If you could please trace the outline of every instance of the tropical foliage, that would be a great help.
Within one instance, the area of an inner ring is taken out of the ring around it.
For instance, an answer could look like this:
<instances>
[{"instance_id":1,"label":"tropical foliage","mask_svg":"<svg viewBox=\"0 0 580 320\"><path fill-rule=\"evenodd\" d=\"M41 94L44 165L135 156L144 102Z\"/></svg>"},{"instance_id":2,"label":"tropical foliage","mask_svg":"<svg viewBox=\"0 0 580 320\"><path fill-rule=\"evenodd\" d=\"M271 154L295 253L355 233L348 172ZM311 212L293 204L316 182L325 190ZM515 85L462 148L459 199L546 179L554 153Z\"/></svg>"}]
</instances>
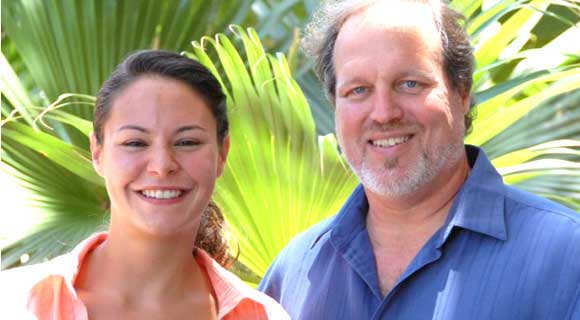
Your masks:
<instances>
[{"instance_id":1,"label":"tropical foliage","mask_svg":"<svg viewBox=\"0 0 580 320\"><path fill-rule=\"evenodd\" d=\"M115 65L128 53L140 48L161 48L186 52L208 66L220 79L227 94L232 127L232 147L226 172L219 183L214 198L224 210L241 249L240 262L236 270L250 281L257 281L280 249L298 232L336 212L357 182L340 155L333 135L317 136L332 131L332 117L311 71L311 63L295 51L295 29L303 24L316 5L316 1L120 1L18 0L2 2L3 46L0 61L2 97L2 170L25 192L24 202L17 197L2 199L2 224L9 227L14 220L25 220L25 230L11 234L4 230L2 268L20 264L23 254L30 258L29 263L37 262L69 250L79 241L107 224L107 197L101 179L93 172L87 147L94 94ZM508 182L580 209L580 55L579 32L580 6L576 1L456 1L452 4L470 18L468 28L476 48L477 70L475 76L476 122L467 142L483 146ZM230 22L256 26L256 31L239 27L226 28ZM280 50L289 54L268 54Z\"/></svg>"}]
</instances>

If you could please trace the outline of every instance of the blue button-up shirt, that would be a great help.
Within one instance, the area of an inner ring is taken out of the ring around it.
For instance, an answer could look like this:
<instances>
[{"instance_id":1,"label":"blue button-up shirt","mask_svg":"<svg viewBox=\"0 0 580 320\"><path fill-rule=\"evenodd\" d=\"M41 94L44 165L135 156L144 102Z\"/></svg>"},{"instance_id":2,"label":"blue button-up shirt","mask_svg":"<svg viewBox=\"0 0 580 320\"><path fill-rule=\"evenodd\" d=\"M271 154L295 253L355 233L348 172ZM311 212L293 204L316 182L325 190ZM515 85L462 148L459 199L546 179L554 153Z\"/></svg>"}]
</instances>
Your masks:
<instances>
[{"instance_id":1,"label":"blue button-up shirt","mask_svg":"<svg viewBox=\"0 0 580 320\"><path fill-rule=\"evenodd\" d=\"M430 239L419 252L390 292L384 297L380 291L375 261L365 222L368 204L363 188L358 186L338 214L320 223L297 237L281 252L261 283L260 289L279 301L294 319L462 319L580 319L580 215L560 205L505 185L483 152L475 147L466 146L472 167L471 174L455 199L446 222Z\"/></svg>"}]
</instances>

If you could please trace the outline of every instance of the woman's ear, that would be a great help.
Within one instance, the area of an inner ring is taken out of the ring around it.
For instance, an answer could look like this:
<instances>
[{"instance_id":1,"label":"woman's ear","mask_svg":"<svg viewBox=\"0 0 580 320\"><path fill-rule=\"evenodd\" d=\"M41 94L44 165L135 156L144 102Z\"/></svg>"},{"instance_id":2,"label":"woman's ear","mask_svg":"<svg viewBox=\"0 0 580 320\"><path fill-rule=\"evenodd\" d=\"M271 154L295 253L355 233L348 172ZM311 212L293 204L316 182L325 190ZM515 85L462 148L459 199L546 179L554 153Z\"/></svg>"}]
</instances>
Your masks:
<instances>
[{"instance_id":1,"label":"woman's ear","mask_svg":"<svg viewBox=\"0 0 580 320\"><path fill-rule=\"evenodd\" d=\"M221 176L223 172L225 166L230 145L230 139L229 135L224 138L222 143L219 147L218 154L218 159L217 176Z\"/></svg>"},{"instance_id":2,"label":"woman's ear","mask_svg":"<svg viewBox=\"0 0 580 320\"><path fill-rule=\"evenodd\" d=\"M461 95L462 109L464 115L468 114L471 110L471 102L472 98L470 92L467 90L463 90L463 94Z\"/></svg>"},{"instance_id":3,"label":"woman's ear","mask_svg":"<svg viewBox=\"0 0 580 320\"><path fill-rule=\"evenodd\" d=\"M97 142L96 134L93 131L90 136L90 146L92 161L93 166L96 172L102 177L103 175L102 173L100 157L101 157L102 145Z\"/></svg>"}]
</instances>

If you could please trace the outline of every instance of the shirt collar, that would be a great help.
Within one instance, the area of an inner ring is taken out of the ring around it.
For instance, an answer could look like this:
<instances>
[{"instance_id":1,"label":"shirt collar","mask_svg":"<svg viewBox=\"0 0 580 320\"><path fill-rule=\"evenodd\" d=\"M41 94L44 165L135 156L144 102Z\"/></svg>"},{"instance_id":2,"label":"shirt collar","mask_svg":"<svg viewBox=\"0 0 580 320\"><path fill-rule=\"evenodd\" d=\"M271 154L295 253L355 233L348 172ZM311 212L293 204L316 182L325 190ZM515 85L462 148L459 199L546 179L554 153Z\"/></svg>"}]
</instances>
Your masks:
<instances>
[{"instance_id":1,"label":"shirt collar","mask_svg":"<svg viewBox=\"0 0 580 320\"><path fill-rule=\"evenodd\" d=\"M503 187L502 179L489 160L482 149L466 144L466 152L472 166L470 175L460 190L452 206L438 244L438 248L446 241L454 227L459 227L493 237L500 240L507 240L507 234L505 222ZM360 184L347 200L332 222L322 230L312 243L311 247L327 232L332 230L331 237L332 241L337 248L341 248L349 244L359 231L365 228L366 215L368 211L368 202L363 188Z\"/></svg>"},{"instance_id":2,"label":"shirt collar","mask_svg":"<svg viewBox=\"0 0 580 320\"><path fill-rule=\"evenodd\" d=\"M195 258L199 265L203 267L207 274L214 290L219 308L218 320L222 318L230 312L244 299L250 299L264 306L273 304L265 295L260 295L254 290L237 277L222 267L214 260L202 249L195 248ZM77 298L76 292L74 288L74 283L87 254L107 239L107 232L101 232L92 235L80 243L70 252L54 259L49 263L46 275L62 277L66 285L67 290L72 297Z\"/></svg>"},{"instance_id":3,"label":"shirt collar","mask_svg":"<svg viewBox=\"0 0 580 320\"><path fill-rule=\"evenodd\" d=\"M73 250L66 254L56 258L50 265L52 269L50 273L52 275L62 276L67 284L70 288L71 293L76 296L73 286L79 273L80 269L84 262L87 255L107 238L107 232L100 232L92 235L78 244Z\"/></svg>"},{"instance_id":4,"label":"shirt collar","mask_svg":"<svg viewBox=\"0 0 580 320\"><path fill-rule=\"evenodd\" d=\"M79 273L81 267L88 253L94 249L107 238L107 233L103 232L94 234L80 243L70 252L55 258L47 263L30 266L35 272L29 276L27 280L31 286L28 290L27 303L27 311L41 318L45 318L39 315L52 314L58 317L59 312L66 310L66 316L70 316L76 319L85 319L87 318L85 305L80 301L74 288L74 283ZM51 299L49 295L54 295L58 296L57 303L46 303L46 299ZM51 292L47 296L47 292Z\"/></svg>"},{"instance_id":5,"label":"shirt collar","mask_svg":"<svg viewBox=\"0 0 580 320\"><path fill-rule=\"evenodd\" d=\"M353 238L357 236L359 232L366 228L366 217L368 210L368 201L362 185L358 185L354 191L343 206L337 215L336 219L330 224L328 229L332 229L331 240L336 248L342 248L346 246L351 242Z\"/></svg>"},{"instance_id":6,"label":"shirt collar","mask_svg":"<svg viewBox=\"0 0 580 320\"><path fill-rule=\"evenodd\" d=\"M259 294L253 289L239 278L225 269L213 259L203 249L195 248L195 257L198 264L204 268L211 283L218 305L218 319L221 319L235 308L245 299L249 299L263 306L267 306L271 303L265 295Z\"/></svg>"},{"instance_id":7,"label":"shirt collar","mask_svg":"<svg viewBox=\"0 0 580 320\"><path fill-rule=\"evenodd\" d=\"M196 248L194 252L195 257L198 264L203 267L209 278L218 303L218 319L221 319L230 312L244 299L250 299L264 306L270 303L261 295L257 295L253 289L237 277L222 267L202 249ZM79 244L73 251L65 256L70 262L62 265L61 274L65 279L67 283L71 285L71 293L76 296L75 290L72 287L84 260L87 254L101 243L107 239L107 232L102 232L93 235Z\"/></svg>"},{"instance_id":8,"label":"shirt collar","mask_svg":"<svg viewBox=\"0 0 580 320\"><path fill-rule=\"evenodd\" d=\"M448 218L448 222L437 246L441 246L449 236L454 227L459 227L493 237L499 240L506 240L507 236L504 207L504 184L501 176L495 169L482 149L470 145L466 145L466 151L471 164L473 163L470 175L460 190L453 204Z\"/></svg>"}]
</instances>

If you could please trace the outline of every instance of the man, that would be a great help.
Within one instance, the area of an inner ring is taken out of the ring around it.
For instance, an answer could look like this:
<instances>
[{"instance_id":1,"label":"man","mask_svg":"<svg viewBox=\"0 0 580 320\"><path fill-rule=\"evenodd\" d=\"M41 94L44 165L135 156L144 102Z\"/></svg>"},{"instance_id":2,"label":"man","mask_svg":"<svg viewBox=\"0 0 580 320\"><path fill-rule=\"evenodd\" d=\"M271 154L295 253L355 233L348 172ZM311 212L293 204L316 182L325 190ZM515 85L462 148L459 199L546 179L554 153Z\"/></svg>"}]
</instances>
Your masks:
<instances>
[{"instance_id":1,"label":"man","mask_svg":"<svg viewBox=\"0 0 580 320\"><path fill-rule=\"evenodd\" d=\"M315 226L293 240L274 262L259 287L280 302L295 319L580 319L580 215L564 207L505 185L481 149L463 144L463 138L469 125L470 90L472 85L473 57L467 36L460 23L461 16L438 1L345 1L325 7L310 26L306 41L317 58L319 74L336 109L336 126L340 147L362 184L353 193L338 214Z\"/></svg>"}]
</instances>

